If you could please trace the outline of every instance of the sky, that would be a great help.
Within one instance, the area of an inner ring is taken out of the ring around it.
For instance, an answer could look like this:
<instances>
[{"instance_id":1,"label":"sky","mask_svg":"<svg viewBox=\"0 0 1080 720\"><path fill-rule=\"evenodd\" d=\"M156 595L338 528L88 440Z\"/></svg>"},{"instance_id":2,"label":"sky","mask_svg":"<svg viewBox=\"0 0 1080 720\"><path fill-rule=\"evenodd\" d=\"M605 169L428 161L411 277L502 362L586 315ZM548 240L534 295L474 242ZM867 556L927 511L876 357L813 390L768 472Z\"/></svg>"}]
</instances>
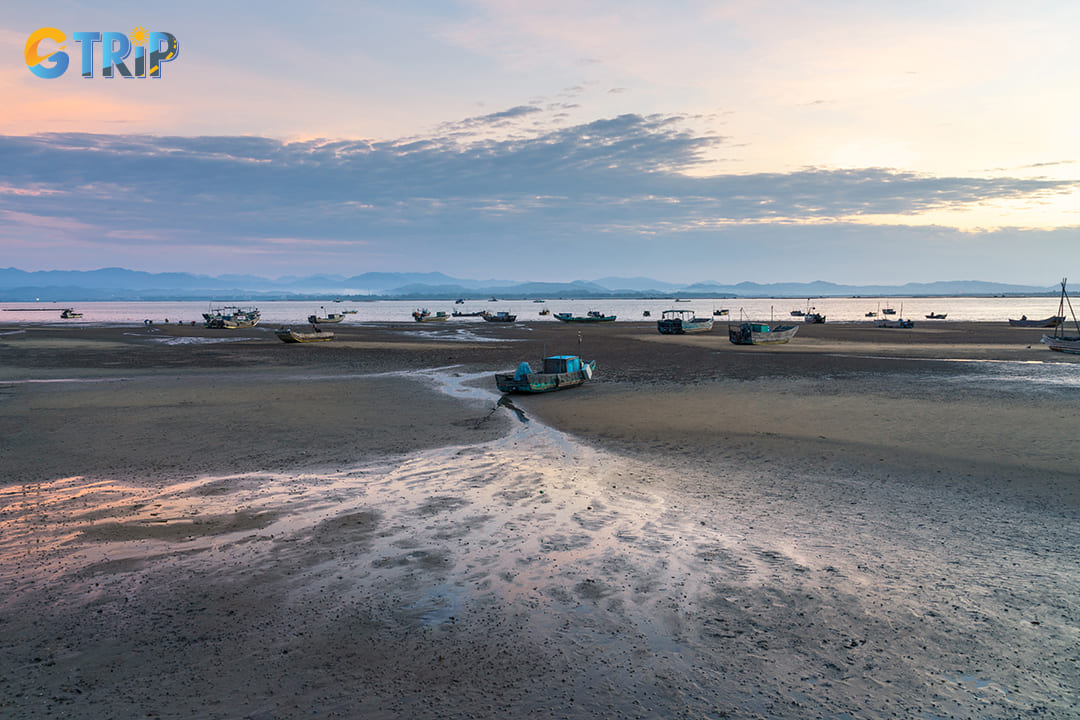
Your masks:
<instances>
[{"instance_id":1,"label":"sky","mask_svg":"<svg viewBox=\"0 0 1080 720\"><path fill-rule=\"evenodd\" d=\"M694 2L469 0L383 2L83 3L58 1L45 6L9 2L0 8L0 268L88 270L104 267L267 276L439 271L461 278L548 281L645 276L668 282L794 282L820 280L857 285L971 279L1050 286L1080 267L1080 48L1080 2L953 0L886 2L855 0ZM82 31L131 35L137 28L174 35L180 53L160 66L160 78L103 77L101 43L93 45L93 77L82 78ZM65 39L42 39L33 58L68 52L70 65L58 78L41 78L28 66L27 44L35 30L52 27Z\"/></svg>"}]
</instances>

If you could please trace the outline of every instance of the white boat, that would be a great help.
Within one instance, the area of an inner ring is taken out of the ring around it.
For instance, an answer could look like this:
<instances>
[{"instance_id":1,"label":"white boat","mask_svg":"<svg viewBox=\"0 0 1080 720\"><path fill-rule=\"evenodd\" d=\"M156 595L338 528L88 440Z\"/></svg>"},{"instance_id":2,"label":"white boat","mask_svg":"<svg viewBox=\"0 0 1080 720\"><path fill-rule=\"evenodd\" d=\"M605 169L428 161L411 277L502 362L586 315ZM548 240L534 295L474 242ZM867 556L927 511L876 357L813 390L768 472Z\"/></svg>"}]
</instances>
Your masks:
<instances>
[{"instance_id":1,"label":"white boat","mask_svg":"<svg viewBox=\"0 0 1080 720\"><path fill-rule=\"evenodd\" d=\"M671 310L662 311L662 319L657 321L658 332L662 334L685 334L711 331L713 327L713 317L697 318L693 310Z\"/></svg>"},{"instance_id":2,"label":"white boat","mask_svg":"<svg viewBox=\"0 0 1080 720\"><path fill-rule=\"evenodd\" d=\"M1064 323L1057 325L1053 335L1043 335L1040 341L1050 349L1059 352L1074 354L1080 354L1080 324L1077 320L1075 312L1072 307L1066 291L1066 283L1067 279L1063 279L1061 285L1061 297L1057 315L1064 318L1066 305L1072 316L1077 333L1076 335L1065 335Z\"/></svg>"}]
</instances>

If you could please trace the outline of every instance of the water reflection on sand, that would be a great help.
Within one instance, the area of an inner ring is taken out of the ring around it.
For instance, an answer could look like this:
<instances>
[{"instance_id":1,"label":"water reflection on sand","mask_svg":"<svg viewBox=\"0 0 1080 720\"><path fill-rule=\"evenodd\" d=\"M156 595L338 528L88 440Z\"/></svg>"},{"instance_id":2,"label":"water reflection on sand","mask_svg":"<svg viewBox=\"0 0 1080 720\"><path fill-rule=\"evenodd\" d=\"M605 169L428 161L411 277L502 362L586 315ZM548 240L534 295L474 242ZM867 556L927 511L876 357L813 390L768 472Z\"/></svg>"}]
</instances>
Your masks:
<instances>
[{"instance_id":1,"label":"water reflection on sand","mask_svg":"<svg viewBox=\"0 0 1080 720\"><path fill-rule=\"evenodd\" d=\"M149 610L195 597L196 612L220 612L223 625L240 627L253 668L281 657L282 649L320 668L318 677L292 689L298 698L355 710L355 687L388 702L398 716L431 717L431 697L444 697L492 717L546 711L574 717L618 716L691 717L884 714L902 702L913 717L968 716L973 708L992 716L1057 700L1019 672L1000 667L988 678L997 646L1013 648L1029 669L1037 653L1064 659L1069 644L1056 598L1067 596L1075 568L1067 556L1028 571L1046 548L1076 549L1067 518L1042 524L1038 547L1031 545L1030 524L993 498L944 497L927 488L864 486L858 477L780 477L755 468L683 466L684 493L667 492L673 469L598 450L535 421L515 424L506 436L490 443L428 450L321 473L254 474L193 478L157 489L77 477L5 490L0 518L0 582L8 611L25 601L78 612L87 602L140 609L115 612L134 625ZM457 398L496 405L497 397L473 376L445 369L418 374ZM375 639L366 653L325 640L360 626ZM157 615L140 632L156 642L185 628ZM949 526L960 504L994 531ZM234 698L233 716L269 711L262 701ZM207 629L208 656L231 652ZM940 682L978 673L982 684Z\"/></svg>"}]
</instances>

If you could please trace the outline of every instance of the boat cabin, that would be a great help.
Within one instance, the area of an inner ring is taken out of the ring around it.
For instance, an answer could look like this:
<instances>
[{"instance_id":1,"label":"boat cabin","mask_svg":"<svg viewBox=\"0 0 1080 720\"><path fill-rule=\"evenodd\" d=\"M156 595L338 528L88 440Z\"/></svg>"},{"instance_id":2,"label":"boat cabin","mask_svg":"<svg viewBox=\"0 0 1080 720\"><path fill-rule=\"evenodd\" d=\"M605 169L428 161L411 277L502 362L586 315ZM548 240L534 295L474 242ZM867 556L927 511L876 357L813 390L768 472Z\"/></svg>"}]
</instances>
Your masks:
<instances>
[{"instance_id":1,"label":"boat cabin","mask_svg":"<svg viewBox=\"0 0 1080 720\"><path fill-rule=\"evenodd\" d=\"M583 369L581 360L578 356L568 355L547 357L543 359L543 373L567 373L580 371Z\"/></svg>"}]
</instances>

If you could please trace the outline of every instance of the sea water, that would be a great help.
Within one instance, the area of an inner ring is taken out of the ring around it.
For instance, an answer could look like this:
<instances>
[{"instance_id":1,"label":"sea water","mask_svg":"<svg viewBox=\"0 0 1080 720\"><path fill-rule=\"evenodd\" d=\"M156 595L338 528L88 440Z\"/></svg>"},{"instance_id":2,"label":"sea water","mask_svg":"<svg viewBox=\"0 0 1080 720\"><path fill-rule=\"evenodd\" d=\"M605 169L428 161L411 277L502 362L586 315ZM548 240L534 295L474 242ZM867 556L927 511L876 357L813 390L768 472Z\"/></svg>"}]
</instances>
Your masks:
<instances>
[{"instance_id":1,"label":"sea water","mask_svg":"<svg viewBox=\"0 0 1080 720\"><path fill-rule=\"evenodd\" d=\"M1059 300L1057 296L1020 297L936 297L893 299L839 297L806 299L778 298L710 298L681 301L670 299L574 299L550 298L541 303L530 300L467 300L460 305L451 300L352 300L254 301L238 300L216 301L0 302L0 323L37 323L60 324L97 323L141 324L147 322L202 322L202 314L222 305L258 306L265 324L303 324L310 315L356 310L345 315L344 324L375 322L412 322L412 312L422 307L434 312L504 311L517 315L519 321L555 322L554 313L568 312L579 316L594 311L617 316L616 322L657 320L665 309L692 310L699 316L714 316L714 311L726 309L730 314L716 317L721 320L744 318L763 321L802 323L801 317L791 315L791 311L811 311L825 315L829 323L869 322L868 311L883 317L882 308L894 308L898 317L939 324L961 321L1000 322L1025 315L1036 320L1057 314ZM60 313L67 307L84 314L82 319L60 319ZM484 322L480 317L450 318L452 323ZM931 313L948 315L944 320L924 319ZM544 308L552 314L539 315Z\"/></svg>"}]
</instances>

